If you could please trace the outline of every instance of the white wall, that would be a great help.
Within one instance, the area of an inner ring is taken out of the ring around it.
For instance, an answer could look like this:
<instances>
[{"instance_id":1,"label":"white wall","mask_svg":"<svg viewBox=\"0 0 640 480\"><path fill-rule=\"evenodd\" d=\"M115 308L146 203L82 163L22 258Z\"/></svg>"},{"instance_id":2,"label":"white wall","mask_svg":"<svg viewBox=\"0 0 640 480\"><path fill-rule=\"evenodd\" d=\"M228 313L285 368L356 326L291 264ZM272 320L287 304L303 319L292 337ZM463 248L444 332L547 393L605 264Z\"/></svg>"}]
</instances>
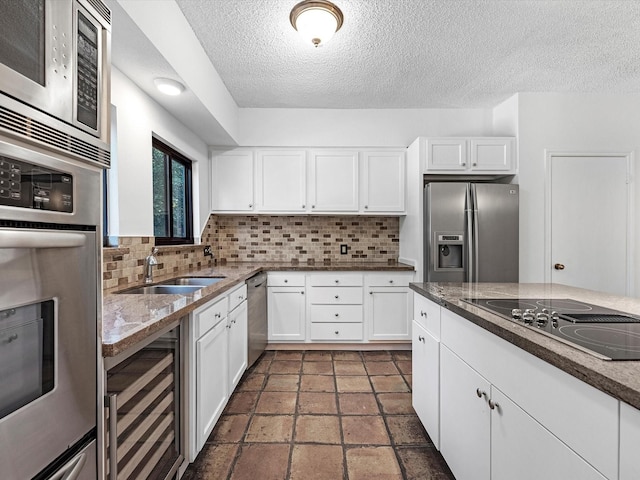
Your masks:
<instances>
[{"instance_id":1,"label":"white wall","mask_svg":"<svg viewBox=\"0 0 640 480\"><path fill-rule=\"evenodd\" d=\"M640 95L550 94L518 94L519 173L518 178L521 195L520 247L521 251L520 278L522 282L544 282L544 254L545 224L544 211L545 159L546 151L581 153L632 153L634 160L633 171L638 171L640 155ZM635 274L631 293L640 297L640 220L635 221L635 246L632 270ZM640 196L637 192L637 182L632 175L634 195L633 204L635 213L640 212Z\"/></svg>"},{"instance_id":2,"label":"white wall","mask_svg":"<svg viewBox=\"0 0 640 480\"><path fill-rule=\"evenodd\" d=\"M110 212L109 236L153 236L152 189L152 135L156 136L189 159L193 161L194 236L199 237L208 217L209 210L208 191L209 166L207 145L199 138L143 92L121 72L115 66L112 70L112 84L111 99L117 113L117 140L114 160L117 164L112 173L116 178L111 180L109 195L117 195L117 201L110 202L110 207L117 208L117 212Z\"/></svg>"},{"instance_id":3,"label":"white wall","mask_svg":"<svg viewBox=\"0 0 640 480\"><path fill-rule=\"evenodd\" d=\"M492 113L490 109L294 109L261 109L241 108L239 112L239 126L238 144L242 146L327 146L350 147L408 147L418 136L439 136L492 135Z\"/></svg>"}]
</instances>

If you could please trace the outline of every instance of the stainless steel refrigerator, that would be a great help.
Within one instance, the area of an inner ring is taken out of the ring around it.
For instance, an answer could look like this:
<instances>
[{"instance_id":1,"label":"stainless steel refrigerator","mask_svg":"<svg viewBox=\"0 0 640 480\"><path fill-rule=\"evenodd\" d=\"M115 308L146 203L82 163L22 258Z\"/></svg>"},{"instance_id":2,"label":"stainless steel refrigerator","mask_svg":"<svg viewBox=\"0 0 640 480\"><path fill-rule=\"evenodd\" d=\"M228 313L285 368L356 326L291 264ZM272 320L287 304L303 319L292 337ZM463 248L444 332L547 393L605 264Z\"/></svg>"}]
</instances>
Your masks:
<instances>
[{"instance_id":1,"label":"stainless steel refrigerator","mask_svg":"<svg viewBox=\"0 0 640 480\"><path fill-rule=\"evenodd\" d=\"M485 183L432 182L425 185L424 282L517 282L519 257L519 185Z\"/></svg>"}]
</instances>

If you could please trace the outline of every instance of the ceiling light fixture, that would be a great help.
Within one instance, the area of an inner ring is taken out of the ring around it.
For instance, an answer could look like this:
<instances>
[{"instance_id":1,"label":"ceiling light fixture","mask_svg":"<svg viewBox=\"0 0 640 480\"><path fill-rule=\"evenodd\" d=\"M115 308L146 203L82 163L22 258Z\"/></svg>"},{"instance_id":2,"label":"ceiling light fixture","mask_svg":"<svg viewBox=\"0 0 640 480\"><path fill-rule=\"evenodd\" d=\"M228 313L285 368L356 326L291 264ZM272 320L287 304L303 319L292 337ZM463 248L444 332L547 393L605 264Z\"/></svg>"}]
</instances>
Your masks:
<instances>
[{"instance_id":1,"label":"ceiling light fixture","mask_svg":"<svg viewBox=\"0 0 640 480\"><path fill-rule=\"evenodd\" d=\"M290 16L290 21L292 25L302 36L305 40L309 41L316 47L323 45L340 29L343 23L343 15L340 9L332 3L326 0L304 0L293 7Z\"/></svg>"},{"instance_id":2,"label":"ceiling light fixture","mask_svg":"<svg viewBox=\"0 0 640 480\"><path fill-rule=\"evenodd\" d=\"M165 78L155 78L154 82L158 90L166 95L175 96L179 95L185 90L185 86L181 83L177 81L171 79Z\"/></svg>"}]
</instances>

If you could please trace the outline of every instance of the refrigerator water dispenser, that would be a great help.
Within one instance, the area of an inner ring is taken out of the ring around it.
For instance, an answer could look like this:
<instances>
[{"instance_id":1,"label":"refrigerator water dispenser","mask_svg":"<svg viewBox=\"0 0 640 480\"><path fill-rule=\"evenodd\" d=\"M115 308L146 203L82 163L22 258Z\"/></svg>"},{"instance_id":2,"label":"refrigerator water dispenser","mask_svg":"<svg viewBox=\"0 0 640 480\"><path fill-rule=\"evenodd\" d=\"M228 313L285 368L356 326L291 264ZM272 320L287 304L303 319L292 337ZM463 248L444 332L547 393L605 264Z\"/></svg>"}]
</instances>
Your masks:
<instances>
[{"instance_id":1,"label":"refrigerator water dispenser","mask_svg":"<svg viewBox=\"0 0 640 480\"><path fill-rule=\"evenodd\" d=\"M437 250L436 260L436 270L461 270L464 268L463 261L463 243L464 237L460 234L439 234L437 238L436 246Z\"/></svg>"}]
</instances>

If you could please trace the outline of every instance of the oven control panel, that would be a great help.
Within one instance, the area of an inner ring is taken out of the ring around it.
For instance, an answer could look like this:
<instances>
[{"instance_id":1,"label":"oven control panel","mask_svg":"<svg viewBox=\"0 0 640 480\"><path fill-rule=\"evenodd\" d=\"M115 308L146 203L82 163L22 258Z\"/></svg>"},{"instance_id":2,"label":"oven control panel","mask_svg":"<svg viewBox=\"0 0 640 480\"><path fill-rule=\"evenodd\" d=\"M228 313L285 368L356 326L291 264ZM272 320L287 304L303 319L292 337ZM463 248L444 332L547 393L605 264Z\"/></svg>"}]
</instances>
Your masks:
<instances>
[{"instance_id":1,"label":"oven control panel","mask_svg":"<svg viewBox=\"0 0 640 480\"><path fill-rule=\"evenodd\" d=\"M0 205L68 213L73 213L73 178L71 174L54 170L26 162L0 156Z\"/></svg>"}]
</instances>

